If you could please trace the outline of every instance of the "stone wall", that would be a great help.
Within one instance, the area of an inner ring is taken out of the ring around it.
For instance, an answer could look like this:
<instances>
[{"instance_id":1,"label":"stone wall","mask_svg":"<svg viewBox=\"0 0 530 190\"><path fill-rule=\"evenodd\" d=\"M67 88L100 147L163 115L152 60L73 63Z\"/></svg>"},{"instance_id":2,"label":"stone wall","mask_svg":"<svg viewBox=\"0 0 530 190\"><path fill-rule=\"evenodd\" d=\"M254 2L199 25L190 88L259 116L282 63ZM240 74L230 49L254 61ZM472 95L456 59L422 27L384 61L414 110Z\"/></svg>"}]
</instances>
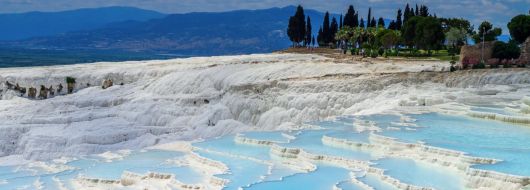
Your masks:
<instances>
[{"instance_id":1,"label":"stone wall","mask_svg":"<svg viewBox=\"0 0 530 190\"><path fill-rule=\"evenodd\" d=\"M462 46L460 54L460 58L459 62L462 63L462 60L467 57L468 58L476 59L477 60L481 60L482 47L482 43L478 43L480 44L472 45L466 45ZM489 60L492 56L493 51L494 41L490 42L485 42L484 51L484 60Z\"/></svg>"},{"instance_id":2,"label":"stone wall","mask_svg":"<svg viewBox=\"0 0 530 190\"><path fill-rule=\"evenodd\" d=\"M530 64L530 38L529 36L523 44L521 44L521 54L518 61L521 64Z\"/></svg>"}]
</instances>

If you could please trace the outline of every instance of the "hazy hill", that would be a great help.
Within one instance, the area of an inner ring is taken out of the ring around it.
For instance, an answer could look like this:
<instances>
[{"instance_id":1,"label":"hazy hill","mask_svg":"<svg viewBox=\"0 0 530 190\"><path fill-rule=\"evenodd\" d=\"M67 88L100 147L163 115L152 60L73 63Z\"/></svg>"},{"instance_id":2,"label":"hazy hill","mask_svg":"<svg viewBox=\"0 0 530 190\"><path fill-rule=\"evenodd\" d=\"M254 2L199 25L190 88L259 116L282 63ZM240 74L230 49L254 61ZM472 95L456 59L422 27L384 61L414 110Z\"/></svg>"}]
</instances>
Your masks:
<instances>
[{"instance_id":1,"label":"hazy hill","mask_svg":"<svg viewBox=\"0 0 530 190\"><path fill-rule=\"evenodd\" d=\"M214 55L268 52L288 47L290 43L286 34L286 28L288 24L288 18L294 14L296 8L290 5L289 7L258 10L245 10L217 13L197 13L175 14L169 15L163 18L144 21L131 21L114 23L104 28L67 33L52 37L37 38L21 41L11 44L20 47L63 49L75 49L120 50L150 52L175 53L189 55ZM317 32L323 18L323 13L312 10L306 10L306 14L312 18L313 32Z\"/></svg>"},{"instance_id":2,"label":"hazy hill","mask_svg":"<svg viewBox=\"0 0 530 190\"><path fill-rule=\"evenodd\" d=\"M144 21L156 18L161 18L166 15L153 11L127 7L106 7L104 8L95 8L56 12L35 12L8 14L0 14L0 40L17 40L35 37L50 36L68 32L84 30L92 30L104 27L111 23L127 21L127 20L140 21Z\"/></svg>"}]
</instances>

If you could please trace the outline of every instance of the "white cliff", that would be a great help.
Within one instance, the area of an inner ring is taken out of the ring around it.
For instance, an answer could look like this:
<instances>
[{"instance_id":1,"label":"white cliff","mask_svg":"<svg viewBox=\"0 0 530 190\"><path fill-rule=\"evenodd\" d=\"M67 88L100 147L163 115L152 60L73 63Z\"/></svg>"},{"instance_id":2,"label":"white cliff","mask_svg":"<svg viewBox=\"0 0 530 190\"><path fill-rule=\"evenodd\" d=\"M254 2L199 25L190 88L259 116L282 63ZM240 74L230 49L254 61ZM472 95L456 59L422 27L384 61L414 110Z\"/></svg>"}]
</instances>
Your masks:
<instances>
[{"instance_id":1,"label":"white cliff","mask_svg":"<svg viewBox=\"0 0 530 190\"><path fill-rule=\"evenodd\" d=\"M397 62L389 61L342 63L317 55L277 54L191 58L170 60L115 63L102 63L44 67L0 69L0 161L11 162L15 157L30 160L47 160L68 156L99 154L110 161L126 154L115 154L117 150L139 149L176 141L189 141L254 130L284 130L310 128L304 122L313 121L341 115L365 115L395 111L410 113L421 113L435 111L459 114L467 113L471 116L527 124L530 104L530 71L526 69L480 70L469 70L452 73L430 71L441 71L450 65L444 62L434 61ZM370 136L370 143L362 143L328 137L321 138L325 145L381 151L388 151L386 156L405 157L454 168L465 172L471 187L480 188L490 186L516 188L528 185L528 178L473 169L469 169L469 165L496 163L495 159L472 157L460 152L417 144L404 143L374 134ZM285 163L307 172L315 170L314 162L324 162L341 166L353 170L364 170L401 189L426 189L406 184L386 175L383 170L373 167L370 163L338 157L308 153L302 149L292 149L279 146L277 142L252 139L237 134L236 143L270 146L272 155L286 159ZM193 152L190 143L157 147L163 149L175 149L186 152L186 164L198 166L209 178L200 187L222 188L229 181L213 176L230 170L222 163L207 159ZM65 77L76 77L75 93L67 95L62 94L39 100L17 95L15 91L9 90L6 82L26 87L65 85ZM518 116L473 112L466 110L468 104L479 104L515 101L520 102ZM183 187L176 178L161 179L159 174L135 175L126 173L125 183L143 184L145 180L161 180L169 186ZM394 130L417 130L410 118L403 117L400 122L392 123ZM122 181L108 181L100 179L79 179L79 184L95 184L124 185ZM358 131L382 131L374 122L356 122ZM113 82L104 89L100 85L104 80Z\"/></svg>"},{"instance_id":2,"label":"white cliff","mask_svg":"<svg viewBox=\"0 0 530 190\"><path fill-rule=\"evenodd\" d=\"M440 70L446 65L438 62L426 62L422 64L402 65L392 63L370 64L329 64L330 59L313 55L271 54L259 55L195 58L157 61L113 63L102 63L29 68L14 68L0 69L0 89L8 81L25 87L41 85L45 86L63 84L67 76L76 77L76 92L43 100L35 100L9 95L10 90L4 91L0 103L1 128L4 133L0 134L0 156L22 155L27 159L47 159L71 155L99 153L111 150L142 148L165 142L205 138L249 130L249 126L254 126L258 129L277 129L283 127L292 128L304 122L343 114L363 111L376 111L396 106L395 100L385 100L390 96L401 90L403 86L396 79L363 73L379 72L384 73L397 73L407 71L419 71L435 68ZM100 86L88 86L80 84L98 84L110 78L116 85L103 90ZM368 96L382 100L378 103L385 106L372 110L375 106L364 99ZM405 87L414 92L415 87Z\"/></svg>"}]
</instances>

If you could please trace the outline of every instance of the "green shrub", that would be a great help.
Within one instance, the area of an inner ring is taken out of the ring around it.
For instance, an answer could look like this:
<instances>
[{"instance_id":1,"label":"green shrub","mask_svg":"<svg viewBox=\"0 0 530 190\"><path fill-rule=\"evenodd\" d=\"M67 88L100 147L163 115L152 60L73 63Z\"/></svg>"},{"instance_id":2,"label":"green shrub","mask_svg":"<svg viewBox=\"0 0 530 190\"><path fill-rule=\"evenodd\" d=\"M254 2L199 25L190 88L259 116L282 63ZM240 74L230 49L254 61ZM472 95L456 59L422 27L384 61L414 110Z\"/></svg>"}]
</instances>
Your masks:
<instances>
[{"instance_id":1,"label":"green shrub","mask_svg":"<svg viewBox=\"0 0 530 190\"><path fill-rule=\"evenodd\" d=\"M493 54L492 56L501 60L505 60L516 59L520 56L520 50L518 46L515 42L511 41L512 42L505 43L501 41L496 41L493 48Z\"/></svg>"},{"instance_id":2,"label":"green shrub","mask_svg":"<svg viewBox=\"0 0 530 190\"><path fill-rule=\"evenodd\" d=\"M386 54L388 55L386 56L397 56L398 55L396 50L388 50Z\"/></svg>"},{"instance_id":3,"label":"green shrub","mask_svg":"<svg viewBox=\"0 0 530 190\"><path fill-rule=\"evenodd\" d=\"M76 83L76 79L72 77L66 77L66 83Z\"/></svg>"},{"instance_id":4,"label":"green shrub","mask_svg":"<svg viewBox=\"0 0 530 190\"><path fill-rule=\"evenodd\" d=\"M353 49L350 49L351 55L356 55L357 50L355 48L351 48Z\"/></svg>"},{"instance_id":5,"label":"green shrub","mask_svg":"<svg viewBox=\"0 0 530 190\"><path fill-rule=\"evenodd\" d=\"M447 52L449 56L456 56L454 55L460 54L460 52L459 48L455 47L452 47L448 48Z\"/></svg>"},{"instance_id":6,"label":"green shrub","mask_svg":"<svg viewBox=\"0 0 530 190\"><path fill-rule=\"evenodd\" d=\"M476 64L473 65L472 69L484 69L485 67L485 66L484 62L481 61L480 63Z\"/></svg>"},{"instance_id":7,"label":"green shrub","mask_svg":"<svg viewBox=\"0 0 530 190\"><path fill-rule=\"evenodd\" d=\"M450 62L451 66L450 67L450 72L452 72L456 71L456 67L455 66L456 62L454 58L454 56L453 56L451 61Z\"/></svg>"},{"instance_id":8,"label":"green shrub","mask_svg":"<svg viewBox=\"0 0 530 190\"><path fill-rule=\"evenodd\" d=\"M371 49L370 57L373 58L377 58L378 56L378 50L374 49L372 51Z\"/></svg>"},{"instance_id":9,"label":"green shrub","mask_svg":"<svg viewBox=\"0 0 530 190\"><path fill-rule=\"evenodd\" d=\"M499 68L499 64L492 64L494 65L490 65L490 68Z\"/></svg>"}]
</instances>

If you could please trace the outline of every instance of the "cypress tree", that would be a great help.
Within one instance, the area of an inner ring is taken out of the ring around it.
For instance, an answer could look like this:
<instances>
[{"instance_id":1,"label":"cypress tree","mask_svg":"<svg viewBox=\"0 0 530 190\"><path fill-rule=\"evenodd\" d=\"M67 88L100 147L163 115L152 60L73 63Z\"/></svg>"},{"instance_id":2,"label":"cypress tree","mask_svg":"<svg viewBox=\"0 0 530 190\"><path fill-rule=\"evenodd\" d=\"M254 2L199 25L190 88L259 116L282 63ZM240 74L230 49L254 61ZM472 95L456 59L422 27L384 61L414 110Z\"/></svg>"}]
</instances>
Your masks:
<instances>
[{"instance_id":1,"label":"cypress tree","mask_svg":"<svg viewBox=\"0 0 530 190\"><path fill-rule=\"evenodd\" d=\"M409 14L410 18L411 18L415 16L416 16L414 12L414 8L411 8L410 12L410 16Z\"/></svg>"},{"instance_id":2,"label":"cypress tree","mask_svg":"<svg viewBox=\"0 0 530 190\"><path fill-rule=\"evenodd\" d=\"M406 4L403 20L403 24L411 17L410 14L410 10L411 12L409 4L407 2L407 6Z\"/></svg>"},{"instance_id":3,"label":"cypress tree","mask_svg":"<svg viewBox=\"0 0 530 190\"><path fill-rule=\"evenodd\" d=\"M424 5L421 5L420 10L420 16L424 17L428 17L429 16L428 7Z\"/></svg>"},{"instance_id":4,"label":"cypress tree","mask_svg":"<svg viewBox=\"0 0 530 190\"><path fill-rule=\"evenodd\" d=\"M353 27L358 27L359 25L358 12L355 12L353 20Z\"/></svg>"},{"instance_id":5,"label":"cypress tree","mask_svg":"<svg viewBox=\"0 0 530 190\"><path fill-rule=\"evenodd\" d=\"M303 7L299 5L296 12L294 16L290 17L289 21L288 30L288 35L294 46L294 43L298 44L306 39L306 30L305 17Z\"/></svg>"},{"instance_id":6,"label":"cypress tree","mask_svg":"<svg viewBox=\"0 0 530 190\"><path fill-rule=\"evenodd\" d=\"M309 16L307 16L306 29L306 35L305 40L304 40L306 44L304 45L308 46L311 42L312 33L312 29L311 20Z\"/></svg>"},{"instance_id":7,"label":"cypress tree","mask_svg":"<svg viewBox=\"0 0 530 190\"><path fill-rule=\"evenodd\" d=\"M372 25L370 18L371 19L372 18L371 13L371 8L369 8L367 20L367 27L371 27Z\"/></svg>"},{"instance_id":8,"label":"cypress tree","mask_svg":"<svg viewBox=\"0 0 530 190\"><path fill-rule=\"evenodd\" d=\"M306 18L305 16L303 7L300 4L297 8L297 13L296 11L295 17L296 17L298 21L297 26L297 28L299 28L298 34L299 42L303 41L305 39L306 29L306 24L305 20Z\"/></svg>"},{"instance_id":9,"label":"cypress tree","mask_svg":"<svg viewBox=\"0 0 530 190\"><path fill-rule=\"evenodd\" d=\"M421 15L419 13L419 9L417 4L416 3L415 16Z\"/></svg>"},{"instance_id":10,"label":"cypress tree","mask_svg":"<svg viewBox=\"0 0 530 190\"><path fill-rule=\"evenodd\" d=\"M375 28L377 25L375 18L376 17L372 17L371 21L370 22L371 25L369 26Z\"/></svg>"},{"instance_id":11,"label":"cypress tree","mask_svg":"<svg viewBox=\"0 0 530 190\"><path fill-rule=\"evenodd\" d=\"M316 37L312 36L311 45L313 47L315 47L315 38Z\"/></svg>"},{"instance_id":12,"label":"cypress tree","mask_svg":"<svg viewBox=\"0 0 530 190\"><path fill-rule=\"evenodd\" d=\"M396 20L394 24L395 24L394 30L401 30L402 22L402 10L400 9L398 9L397 16Z\"/></svg>"},{"instance_id":13,"label":"cypress tree","mask_svg":"<svg viewBox=\"0 0 530 190\"><path fill-rule=\"evenodd\" d=\"M353 6L351 5L350 5L344 18L344 26L354 27L354 21L355 11Z\"/></svg>"},{"instance_id":14,"label":"cypress tree","mask_svg":"<svg viewBox=\"0 0 530 190\"><path fill-rule=\"evenodd\" d=\"M321 26L318 32L317 38L317 42L319 45L320 46L324 46L324 42L323 37L324 36L323 32L323 28Z\"/></svg>"},{"instance_id":15,"label":"cypress tree","mask_svg":"<svg viewBox=\"0 0 530 190\"><path fill-rule=\"evenodd\" d=\"M339 21L339 29L342 29L343 25L343 16L341 13Z\"/></svg>"},{"instance_id":16,"label":"cypress tree","mask_svg":"<svg viewBox=\"0 0 530 190\"><path fill-rule=\"evenodd\" d=\"M296 20L294 16L291 16L289 20L289 22L287 32L289 39L293 44L293 48L295 46L295 42L296 30L295 32L296 26Z\"/></svg>"},{"instance_id":17,"label":"cypress tree","mask_svg":"<svg viewBox=\"0 0 530 190\"><path fill-rule=\"evenodd\" d=\"M416 26L414 39L414 43L418 48L427 49L430 55L430 50L438 50L442 45L444 40L444 36L443 29L439 20L432 17L423 17L417 22Z\"/></svg>"},{"instance_id":18,"label":"cypress tree","mask_svg":"<svg viewBox=\"0 0 530 190\"><path fill-rule=\"evenodd\" d=\"M365 23L363 18L361 16L359 27L364 28L365 26L365 24L363 23Z\"/></svg>"},{"instance_id":19,"label":"cypress tree","mask_svg":"<svg viewBox=\"0 0 530 190\"><path fill-rule=\"evenodd\" d=\"M388 28L388 29L393 30L398 30L396 28L397 26L395 25L397 25L395 21L393 20L389 23Z\"/></svg>"},{"instance_id":20,"label":"cypress tree","mask_svg":"<svg viewBox=\"0 0 530 190\"><path fill-rule=\"evenodd\" d=\"M404 40L404 44L410 47L411 49L414 45L414 40L416 36L416 26L418 22L422 19L424 19L421 17L412 17L406 22L405 22L401 30L403 39Z\"/></svg>"},{"instance_id":21,"label":"cypress tree","mask_svg":"<svg viewBox=\"0 0 530 190\"><path fill-rule=\"evenodd\" d=\"M385 23L383 18L381 16L378 20L377 26L383 28L385 27Z\"/></svg>"},{"instance_id":22,"label":"cypress tree","mask_svg":"<svg viewBox=\"0 0 530 190\"><path fill-rule=\"evenodd\" d=\"M338 31L338 25L337 21L335 17L333 17L331 23L330 28L329 41L330 43L334 43L336 42L335 38L336 34Z\"/></svg>"},{"instance_id":23,"label":"cypress tree","mask_svg":"<svg viewBox=\"0 0 530 190\"><path fill-rule=\"evenodd\" d=\"M329 43L330 29L330 23L329 16L329 12L326 12L325 15L323 23L322 32L322 39L325 44Z\"/></svg>"}]
</instances>

